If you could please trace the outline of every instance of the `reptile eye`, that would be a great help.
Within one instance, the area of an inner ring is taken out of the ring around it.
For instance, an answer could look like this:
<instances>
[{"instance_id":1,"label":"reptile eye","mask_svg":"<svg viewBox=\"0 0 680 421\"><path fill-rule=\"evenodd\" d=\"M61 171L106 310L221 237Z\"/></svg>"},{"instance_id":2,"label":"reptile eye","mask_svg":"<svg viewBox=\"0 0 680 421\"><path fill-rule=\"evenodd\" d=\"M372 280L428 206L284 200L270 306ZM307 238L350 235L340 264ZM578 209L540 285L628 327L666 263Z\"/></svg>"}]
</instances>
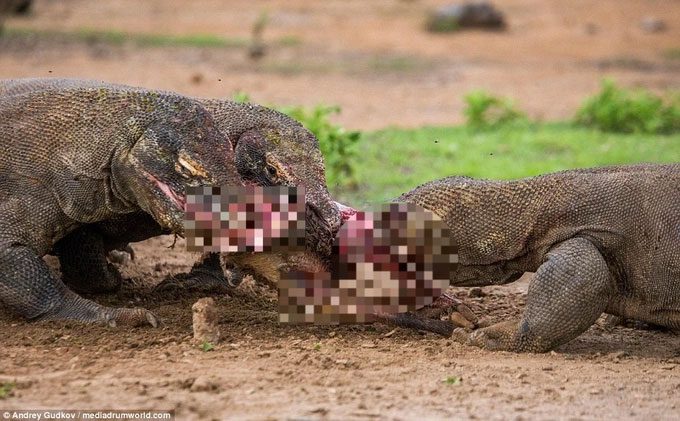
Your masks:
<instances>
[{"instance_id":1,"label":"reptile eye","mask_svg":"<svg viewBox=\"0 0 680 421\"><path fill-rule=\"evenodd\" d=\"M189 179L192 177L191 176L184 167L177 163L175 165L175 170L179 175L185 179Z\"/></svg>"},{"instance_id":2,"label":"reptile eye","mask_svg":"<svg viewBox=\"0 0 680 421\"><path fill-rule=\"evenodd\" d=\"M267 165L266 168L267 174L271 177L277 177L278 175L278 171L275 167L271 165Z\"/></svg>"},{"instance_id":3,"label":"reptile eye","mask_svg":"<svg viewBox=\"0 0 680 421\"><path fill-rule=\"evenodd\" d=\"M178 159L178 163L186 170L192 175L197 175L199 172L192 164L182 157L180 156Z\"/></svg>"}]
</instances>

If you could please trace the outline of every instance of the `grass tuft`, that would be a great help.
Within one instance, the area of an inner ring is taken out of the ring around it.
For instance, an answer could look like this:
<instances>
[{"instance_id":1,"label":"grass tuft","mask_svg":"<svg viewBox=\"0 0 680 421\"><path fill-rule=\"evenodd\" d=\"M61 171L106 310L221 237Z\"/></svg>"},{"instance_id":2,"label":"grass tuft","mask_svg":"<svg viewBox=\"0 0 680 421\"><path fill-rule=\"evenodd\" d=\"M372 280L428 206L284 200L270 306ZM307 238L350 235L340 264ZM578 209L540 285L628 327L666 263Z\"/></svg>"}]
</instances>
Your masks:
<instances>
[{"instance_id":1,"label":"grass tuft","mask_svg":"<svg viewBox=\"0 0 680 421\"><path fill-rule=\"evenodd\" d=\"M328 184L339 200L360 208L386 202L422 183L452 175L465 175L479 178L510 179L537 175L565 169L646 162L680 162L680 134L667 136L657 135L609 133L590 128L576 127L569 123L528 123L524 125L507 125L480 131L463 126L453 127L426 127L415 129L390 128L362 134L362 138L355 146L354 174L361 183L357 189L349 189L337 184Z\"/></svg>"},{"instance_id":2,"label":"grass tuft","mask_svg":"<svg viewBox=\"0 0 680 421\"><path fill-rule=\"evenodd\" d=\"M250 43L249 38L231 37L224 37L212 34L190 34L182 35L133 33L114 30L104 30L89 28L82 28L70 31L62 30L44 30L24 28L17 28L7 27L2 37L12 38L53 39L74 42L103 43L114 45L132 44L141 47L185 47L208 48L246 48ZM303 40L292 36L284 36L273 43L284 47L299 46Z\"/></svg>"},{"instance_id":3,"label":"grass tuft","mask_svg":"<svg viewBox=\"0 0 680 421\"><path fill-rule=\"evenodd\" d=\"M576 123L588 127L594 127L606 132L660 134L680 132L680 94L664 98L642 89L634 90L619 87L611 80L604 80L600 92L585 101L577 113L575 119Z\"/></svg>"}]
</instances>

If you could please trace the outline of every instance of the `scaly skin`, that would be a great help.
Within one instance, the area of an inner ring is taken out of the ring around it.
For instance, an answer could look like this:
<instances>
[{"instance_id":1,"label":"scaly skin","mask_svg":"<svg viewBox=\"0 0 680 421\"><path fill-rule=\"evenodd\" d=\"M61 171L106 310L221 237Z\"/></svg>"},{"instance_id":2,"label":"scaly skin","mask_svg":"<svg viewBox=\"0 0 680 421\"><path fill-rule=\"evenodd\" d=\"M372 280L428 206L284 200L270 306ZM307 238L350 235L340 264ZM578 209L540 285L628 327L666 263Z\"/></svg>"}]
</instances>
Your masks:
<instances>
[{"instance_id":1,"label":"scaly skin","mask_svg":"<svg viewBox=\"0 0 680 421\"><path fill-rule=\"evenodd\" d=\"M276 111L264 107L225 100L194 98L210 112L218 129L234 145L238 172L244 181L249 184L302 186L306 187L308 228L307 233L308 248L322 256L329 256L333 235L340 226L341 216L337 204L331 199L326 186L323 161L317 139L298 122ZM65 282L76 291L86 293L102 293L114 291L120 286L120 276L115 268L106 262L105 253L115 249L123 249L129 243L167 233L146 214L118 215L114 221L86 225L55 244L54 253L59 256ZM236 282L236 273L228 273L226 279L221 269L215 266L215 256L205 255L189 274L181 274L171 278L159 285L159 289L195 289L217 292L227 289ZM48 88L53 84L53 79L27 79L5 84L5 94L33 92ZM263 259L253 254L235 254L226 258L228 266L241 265L256 270ZM97 85L90 81L82 81L81 84ZM273 263L281 256L271 255Z\"/></svg>"},{"instance_id":2,"label":"scaly skin","mask_svg":"<svg viewBox=\"0 0 680 421\"><path fill-rule=\"evenodd\" d=\"M488 181L459 177L451 177L425 184L399 197L396 201L416 203L439 215L449 226L459 250L460 266L450 282L455 286L479 286L503 284L516 280L525 272L536 272L529 286L526 309L521 319L508 321L472 332L458 329L453 334L458 341L488 349L521 352L545 352L571 340L589 328L603 312L674 329L680 327L680 164L642 165L575 170L512 181Z\"/></svg>"},{"instance_id":3,"label":"scaly skin","mask_svg":"<svg viewBox=\"0 0 680 421\"><path fill-rule=\"evenodd\" d=\"M108 308L80 297L51 275L41 256L51 252L57 242L68 234L86 225L116 226L119 231L132 231L131 237L139 236L135 226L118 226L115 222L134 214L154 222L160 231L183 234L183 200L186 186L204 184L242 184L234 164L234 152L231 144L216 128L209 112L197 102L177 95L88 81L46 79L44 80L0 81L0 143L3 147L0 162L0 302L27 319L64 319L115 324L157 324L154 315L144 309ZM81 237L87 246L100 250L106 249L101 240L86 235ZM108 285L117 281L108 278L103 280Z\"/></svg>"},{"instance_id":4,"label":"scaly skin","mask_svg":"<svg viewBox=\"0 0 680 421\"><path fill-rule=\"evenodd\" d=\"M197 99L210 111L220 131L231 140L234 145L238 172L245 183L261 186L304 186L306 191L306 239L307 249L325 260L330 256L333 238L340 226L343 217L337 204L331 198L326 185L323 158L316 137L296 121L276 111L261 106L216 99ZM157 286L157 290L199 290L203 292L223 292L239 283L245 271L262 280L272 281L272 274L279 272L272 269L284 264L287 259L285 253L234 253L224 256L224 265L230 268L225 277L214 256L205 254L202 259L206 265L196 264L190 273L171 277Z\"/></svg>"}]
</instances>

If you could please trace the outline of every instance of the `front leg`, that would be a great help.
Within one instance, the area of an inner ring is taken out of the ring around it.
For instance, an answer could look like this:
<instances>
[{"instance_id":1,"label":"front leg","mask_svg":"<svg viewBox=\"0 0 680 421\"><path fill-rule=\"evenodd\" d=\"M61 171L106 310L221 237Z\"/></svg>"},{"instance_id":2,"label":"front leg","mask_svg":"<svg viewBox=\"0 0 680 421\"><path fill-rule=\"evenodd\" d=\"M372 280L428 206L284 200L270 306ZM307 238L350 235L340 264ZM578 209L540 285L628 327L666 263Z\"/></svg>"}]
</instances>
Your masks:
<instances>
[{"instance_id":1,"label":"front leg","mask_svg":"<svg viewBox=\"0 0 680 421\"><path fill-rule=\"evenodd\" d=\"M450 337L456 327L463 327L472 328L477 326L479 320L469 307L461 300L447 293L440 295L432 304L421 308L413 312L390 314L381 313L375 315L377 320L392 326L431 332L447 337ZM443 313L450 313L449 320L441 320L440 318Z\"/></svg>"},{"instance_id":2,"label":"front leg","mask_svg":"<svg viewBox=\"0 0 680 421\"><path fill-rule=\"evenodd\" d=\"M104 237L91 226L84 226L76 230L60 240L55 245L53 251L59 259L63 280L68 286L78 293L108 293L117 291L120 287L122 278L117 269L107 261Z\"/></svg>"},{"instance_id":3,"label":"front leg","mask_svg":"<svg viewBox=\"0 0 680 421\"><path fill-rule=\"evenodd\" d=\"M51 275L46 264L35 251L15 240L5 239L0 244L0 302L19 315L32 320L72 320L89 323L102 322L111 325L157 325L156 317L150 312L142 308L115 308L105 307L79 296L65 286L62 282Z\"/></svg>"},{"instance_id":4,"label":"front leg","mask_svg":"<svg viewBox=\"0 0 680 421\"><path fill-rule=\"evenodd\" d=\"M177 274L167 278L157 285L154 290L161 293L168 293L201 292L207 294L223 294L228 292L239 285L243 279L243 275L239 269L235 268L230 268L225 272L221 265L219 253L205 253L200 260L195 263L190 272L186 273Z\"/></svg>"},{"instance_id":5,"label":"front leg","mask_svg":"<svg viewBox=\"0 0 680 421\"><path fill-rule=\"evenodd\" d=\"M615 291L614 281L606 263L599 251L589 240L582 238L573 238L562 243L547 253L547 259L539 268L530 284L527 296L527 306L521 320L504 322L470 333L458 328L454 333L454 338L461 342L492 350L501 350L519 352L546 352L575 338L589 328L605 310Z\"/></svg>"}]
</instances>

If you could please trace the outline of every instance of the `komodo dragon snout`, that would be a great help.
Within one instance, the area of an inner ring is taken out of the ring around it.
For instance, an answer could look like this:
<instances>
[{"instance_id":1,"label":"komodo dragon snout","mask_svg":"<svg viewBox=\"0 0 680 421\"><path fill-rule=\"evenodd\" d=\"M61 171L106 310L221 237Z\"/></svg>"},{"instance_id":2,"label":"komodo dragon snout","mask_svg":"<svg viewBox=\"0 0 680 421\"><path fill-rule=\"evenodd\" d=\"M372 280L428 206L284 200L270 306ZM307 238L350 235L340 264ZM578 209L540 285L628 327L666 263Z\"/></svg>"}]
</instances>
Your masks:
<instances>
[{"instance_id":1,"label":"komodo dragon snout","mask_svg":"<svg viewBox=\"0 0 680 421\"><path fill-rule=\"evenodd\" d=\"M317 217L323 219L323 223L314 222L317 227L329 227L331 236L339 229L342 222L340 210L329 194L326 184L323 157L316 139L309 131L300 126L256 129L250 130L242 134L235 144L235 156L236 166L244 182L262 186L296 186L305 188L306 202L314 208L313 212L307 212L308 217Z\"/></svg>"},{"instance_id":2,"label":"komodo dragon snout","mask_svg":"<svg viewBox=\"0 0 680 421\"><path fill-rule=\"evenodd\" d=\"M343 222L358 211L332 200L327 187L323 158L317 138L299 123L284 115L273 110L250 104L239 104L228 101L206 100L203 103L213 115L218 126L229 138L234 146L236 167L245 184L264 186L300 186L305 188L306 214L306 250L314 254L315 258L326 263L330 261L333 240ZM225 290L238 283L246 273L273 284L277 284L280 274L277 268L289 259L288 253L275 252L258 254L244 253L225 256L226 266L231 267L229 282L223 282L218 257L208 254L194 268L187 278L183 276L169 278L157 286L158 290L193 289L215 292ZM268 117L257 124L251 122L244 124L250 128L243 130L235 121L247 121L251 116L264 116Z\"/></svg>"},{"instance_id":3,"label":"komodo dragon snout","mask_svg":"<svg viewBox=\"0 0 680 421\"><path fill-rule=\"evenodd\" d=\"M175 124L166 126L155 126L146 130L133 145L112 168L113 182L119 182L121 190L129 190L128 195L132 195L141 208L152 216L162 227L180 235L184 234L183 223L186 200L186 187L204 184L225 185L242 185L242 181L235 169L231 145L217 129L208 113L197 107L193 110L182 110L172 117Z\"/></svg>"}]
</instances>

